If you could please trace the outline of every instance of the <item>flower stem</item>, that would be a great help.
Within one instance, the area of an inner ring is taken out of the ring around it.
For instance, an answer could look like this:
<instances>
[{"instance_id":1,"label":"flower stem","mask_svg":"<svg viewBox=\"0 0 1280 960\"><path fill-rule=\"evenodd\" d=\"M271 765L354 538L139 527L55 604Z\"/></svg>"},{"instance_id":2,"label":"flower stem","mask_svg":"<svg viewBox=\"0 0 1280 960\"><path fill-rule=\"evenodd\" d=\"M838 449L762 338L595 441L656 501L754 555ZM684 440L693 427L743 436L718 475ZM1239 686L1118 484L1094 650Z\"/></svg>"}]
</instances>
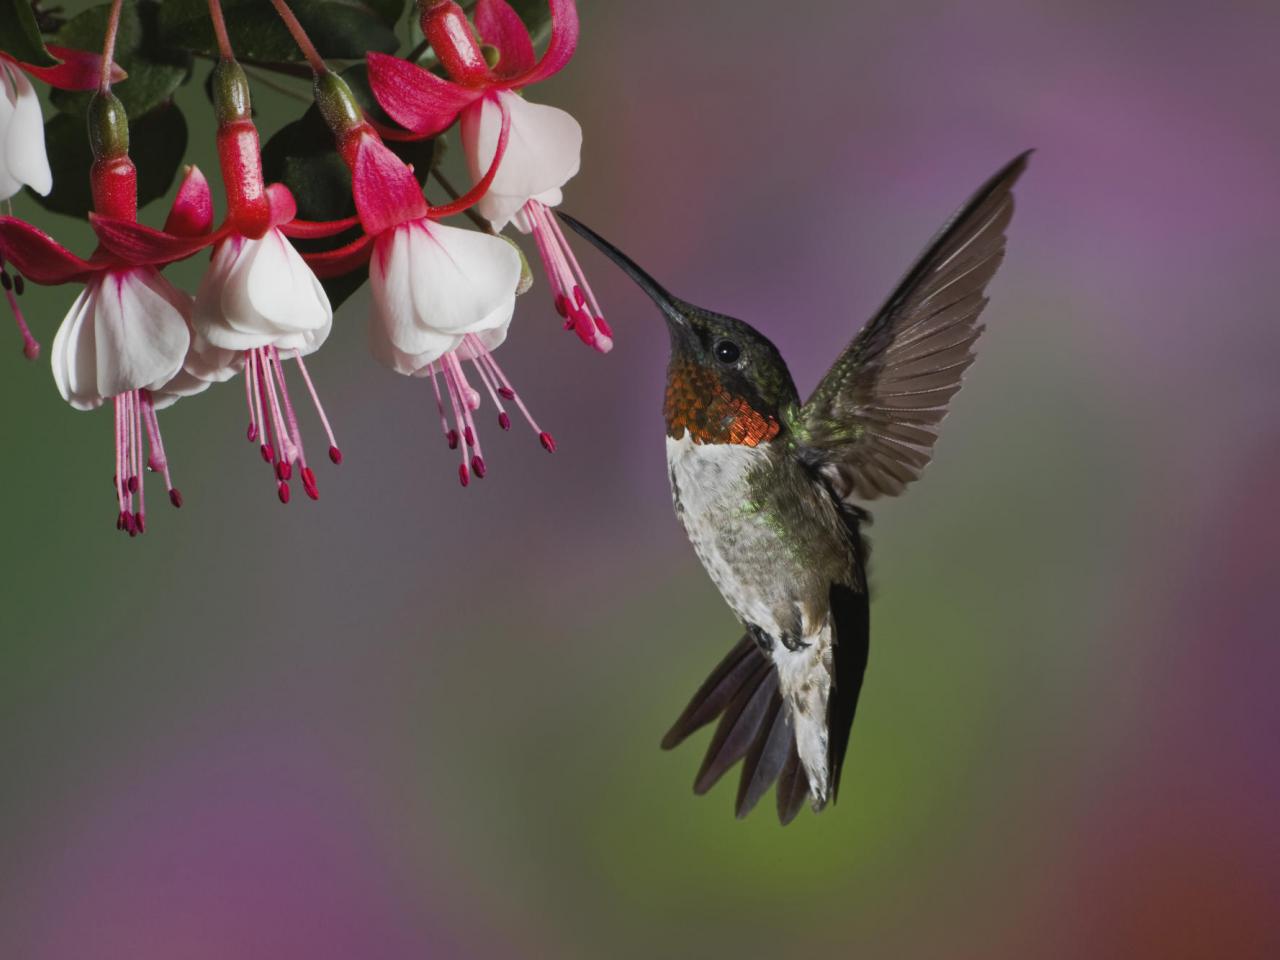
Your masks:
<instances>
[{"instance_id":1,"label":"flower stem","mask_svg":"<svg viewBox=\"0 0 1280 960\"><path fill-rule=\"evenodd\" d=\"M111 90L111 72L122 7L122 0L113 0L110 11L105 34L99 85L99 91L105 94Z\"/></svg>"},{"instance_id":2,"label":"flower stem","mask_svg":"<svg viewBox=\"0 0 1280 960\"><path fill-rule=\"evenodd\" d=\"M214 30L220 55L225 60L234 60L234 54L230 43L225 20L220 0L208 0L208 4L211 22Z\"/></svg>"},{"instance_id":3,"label":"flower stem","mask_svg":"<svg viewBox=\"0 0 1280 960\"><path fill-rule=\"evenodd\" d=\"M322 75L328 72L327 66L295 15L288 5L287 0L271 0L278 14L316 75Z\"/></svg>"}]
</instances>

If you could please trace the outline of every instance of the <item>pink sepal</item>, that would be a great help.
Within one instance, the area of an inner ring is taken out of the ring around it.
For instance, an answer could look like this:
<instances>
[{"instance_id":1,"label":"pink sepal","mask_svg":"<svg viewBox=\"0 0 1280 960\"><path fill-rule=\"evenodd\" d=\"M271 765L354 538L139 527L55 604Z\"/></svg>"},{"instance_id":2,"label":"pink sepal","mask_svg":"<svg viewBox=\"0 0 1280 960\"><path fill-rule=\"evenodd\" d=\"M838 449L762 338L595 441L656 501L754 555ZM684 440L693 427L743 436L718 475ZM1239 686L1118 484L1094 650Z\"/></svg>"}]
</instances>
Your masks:
<instances>
[{"instance_id":1,"label":"pink sepal","mask_svg":"<svg viewBox=\"0 0 1280 960\"><path fill-rule=\"evenodd\" d=\"M216 231L195 236L178 235L154 229L133 221L90 213L89 220L102 245L112 254L128 263L136 265L162 265L189 257L216 242L229 232L225 226Z\"/></svg>"},{"instance_id":2,"label":"pink sepal","mask_svg":"<svg viewBox=\"0 0 1280 960\"><path fill-rule=\"evenodd\" d=\"M288 187L281 183L273 183L267 187L267 194L270 206L271 217L270 222L271 228L280 227L293 221L297 214L297 207L295 199Z\"/></svg>"},{"instance_id":3,"label":"pink sepal","mask_svg":"<svg viewBox=\"0 0 1280 960\"><path fill-rule=\"evenodd\" d=\"M548 0L552 21L552 32L548 47L537 64L528 73L510 80L511 86L520 87L544 80L561 70L569 61L575 52L579 36L579 20L574 0Z\"/></svg>"},{"instance_id":4,"label":"pink sepal","mask_svg":"<svg viewBox=\"0 0 1280 960\"><path fill-rule=\"evenodd\" d=\"M11 216L0 216L0 254L28 279L39 284L51 285L84 280L99 270L102 258L96 255L93 261L87 261L72 253L38 228Z\"/></svg>"},{"instance_id":5,"label":"pink sepal","mask_svg":"<svg viewBox=\"0 0 1280 960\"><path fill-rule=\"evenodd\" d=\"M303 254L303 258L317 277L322 279L340 276L351 272L364 264L369 260L372 250L372 237L364 235L354 241L333 250Z\"/></svg>"},{"instance_id":6,"label":"pink sepal","mask_svg":"<svg viewBox=\"0 0 1280 960\"><path fill-rule=\"evenodd\" d=\"M380 105L398 124L421 136L430 136L449 128L463 108L483 94L483 88L468 88L441 78L419 66L399 58L371 51L366 56L370 86Z\"/></svg>"},{"instance_id":7,"label":"pink sepal","mask_svg":"<svg viewBox=\"0 0 1280 960\"><path fill-rule=\"evenodd\" d=\"M428 208L420 186L407 166L371 132L361 137L357 147L352 175L354 200L361 221L367 234L375 236L405 221L419 219L427 215Z\"/></svg>"},{"instance_id":8,"label":"pink sepal","mask_svg":"<svg viewBox=\"0 0 1280 960\"><path fill-rule=\"evenodd\" d=\"M18 62L22 69L50 86L68 90L89 90L97 88L100 82L101 54L47 44L46 50L62 62L51 67L44 67ZM117 64L113 63L111 77L113 84L127 79L127 73Z\"/></svg>"},{"instance_id":9,"label":"pink sepal","mask_svg":"<svg viewBox=\"0 0 1280 960\"><path fill-rule=\"evenodd\" d=\"M212 228L213 218L213 206L209 184L200 169L194 165L189 165L170 210L164 226L164 232L178 236L191 237L207 234Z\"/></svg>"},{"instance_id":10,"label":"pink sepal","mask_svg":"<svg viewBox=\"0 0 1280 960\"><path fill-rule=\"evenodd\" d=\"M361 222L359 216L353 216L345 219L330 221L309 221L293 220L285 224L280 225L281 232L290 237L304 239L316 239L330 237L356 226Z\"/></svg>"},{"instance_id":11,"label":"pink sepal","mask_svg":"<svg viewBox=\"0 0 1280 960\"><path fill-rule=\"evenodd\" d=\"M510 114L499 97L496 101L501 114L501 126L493 160L483 178L462 196L448 204L429 208L428 215L431 219L440 219L463 212L481 200L488 191L500 166L508 146L511 122Z\"/></svg>"},{"instance_id":12,"label":"pink sepal","mask_svg":"<svg viewBox=\"0 0 1280 960\"><path fill-rule=\"evenodd\" d=\"M519 16L505 0L478 0L474 12L475 24L484 42L498 49L500 56L495 72L502 78L511 78L531 71L536 63L532 42L527 29Z\"/></svg>"}]
</instances>

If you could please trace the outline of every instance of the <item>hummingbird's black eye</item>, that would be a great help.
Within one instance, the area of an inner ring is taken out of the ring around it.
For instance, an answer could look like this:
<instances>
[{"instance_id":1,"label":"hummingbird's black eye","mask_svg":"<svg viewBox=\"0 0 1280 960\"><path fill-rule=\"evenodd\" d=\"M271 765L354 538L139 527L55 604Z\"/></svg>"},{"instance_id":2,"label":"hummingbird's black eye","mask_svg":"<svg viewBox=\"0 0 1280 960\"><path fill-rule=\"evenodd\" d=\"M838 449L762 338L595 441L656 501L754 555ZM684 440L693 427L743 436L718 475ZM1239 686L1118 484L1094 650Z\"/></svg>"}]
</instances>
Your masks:
<instances>
[{"instance_id":1,"label":"hummingbird's black eye","mask_svg":"<svg viewBox=\"0 0 1280 960\"><path fill-rule=\"evenodd\" d=\"M730 340L719 340L714 347L714 352L717 359L721 362L727 364L731 364L737 361L740 355L740 349L737 344Z\"/></svg>"}]
</instances>

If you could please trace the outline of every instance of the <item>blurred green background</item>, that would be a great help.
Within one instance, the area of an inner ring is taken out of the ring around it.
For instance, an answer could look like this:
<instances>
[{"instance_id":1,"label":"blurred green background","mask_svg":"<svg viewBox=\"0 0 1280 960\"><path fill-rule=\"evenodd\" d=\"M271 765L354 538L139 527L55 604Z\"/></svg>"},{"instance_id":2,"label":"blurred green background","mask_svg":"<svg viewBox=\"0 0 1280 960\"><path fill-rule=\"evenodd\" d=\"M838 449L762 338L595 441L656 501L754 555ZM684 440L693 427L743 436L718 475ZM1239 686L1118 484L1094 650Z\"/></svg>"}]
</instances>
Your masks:
<instances>
[{"instance_id":1,"label":"blurred green background","mask_svg":"<svg viewBox=\"0 0 1280 960\"><path fill-rule=\"evenodd\" d=\"M1034 145L980 351L927 476L900 501L875 504L872 656L838 806L781 830L766 805L744 823L732 818L732 785L697 799L689 791L705 738L667 755L658 738L738 631L670 513L659 411L667 341L651 305L595 253L580 251L618 337L613 354L596 357L559 329L540 275L498 357L561 447L549 458L528 433L485 430L490 476L463 491L440 438L429 386L381 370L365 350L363 292L342 308L330 342L310 363L347 459L318 469L322 500L280 505L244 430L238 381L160 415L184 509L152 509L146 537L131 542L114 531L110 414L75 412L58 398L45 361L24 362L16 332L0 359L6 515L0 586L0 958L792 957L1278 957L1280 894L1275 492L1280 475L1274 282L1280 239L1279 11L1272 2L1058 2L652 3L583 2L581 48L570 67L530 96L574 111L586 133L583 168L564 205L629 251L680 296L754 322L782 348L805 392L953 208L1014 153ZM193 158L214 178L213 127L198 81L182 89ZM46 356L73 289L33 289L24 301ZM22 196L14 206L83 254L91 235ZM298 114L302 105L256 85L264 131ZM204 263L171 271L191 290Z\"/></svg>"}]
</instances>

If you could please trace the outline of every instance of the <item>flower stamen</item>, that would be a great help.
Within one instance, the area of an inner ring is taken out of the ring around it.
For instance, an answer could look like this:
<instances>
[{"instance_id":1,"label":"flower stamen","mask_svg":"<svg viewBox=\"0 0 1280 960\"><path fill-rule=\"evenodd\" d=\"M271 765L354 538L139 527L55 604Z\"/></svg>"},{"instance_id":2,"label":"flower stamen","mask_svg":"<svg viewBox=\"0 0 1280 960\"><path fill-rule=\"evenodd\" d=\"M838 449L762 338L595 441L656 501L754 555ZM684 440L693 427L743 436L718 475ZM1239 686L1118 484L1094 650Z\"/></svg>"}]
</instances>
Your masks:
<instances>
[{"instance_id":1,"label":"flower stamen","mask_svg":"<svg viewBox=\"0 0 1280 960\"><path fill-rule=\"evenodd\" d=\"M522 209L521 216L533 234L550 284L554 293L556 310L565 321L565 329L574 331L582 342L604 354L613 348L612 332L582 269L550 209L538 200L529 200Z\"/></svg>"},{"instance_id":2,"label":"flower stamen","mask_svg":"<svg viewBox=\"0 0 1280 960\"><path fill-rule=\"evenodd\" d=\"M5 267L2 257L0 260L0 285L3 289L23 340L23 352L25 357L30 360L38 359L40 352L40 343L33 337L16 298L24 293L24 282L21 275L11 275Z\"/></svg>"},{"instance_id":3,"label":"flower stamen","mask_svg":"<svg viewBox=\"0 0 1280 960\"><path fill-rule=\"evenodd\" d=\"M245 351L246 400L250 419L247 435L251 442L261 439L260 451L265 462L271 464L280 502L286 504L291 500L290 482L296 464L306 495L314 501L320 497L314 472L307 462L300 428L288 389L282 360L277 347L265 346ZM329 441L329 458L335 465L342 463L343 457L312 380L298 351L294 349L293 354Z\"/></svg>"},{"instance_id":4,"label":"flower stamen","mask_svg":"<svg viewBox=\"0 0 1280 960\"><path fill-rule=\"evenodd\" d=\"M146 389L137 389L113 397L116 471L113 481L118 502L117 527L133 536L145 532L145 484L143 480L143 467L163 475L170 502L176 508L182 505L182 495L173 484L151 393Z\"/></svg>"}]
</instances>

